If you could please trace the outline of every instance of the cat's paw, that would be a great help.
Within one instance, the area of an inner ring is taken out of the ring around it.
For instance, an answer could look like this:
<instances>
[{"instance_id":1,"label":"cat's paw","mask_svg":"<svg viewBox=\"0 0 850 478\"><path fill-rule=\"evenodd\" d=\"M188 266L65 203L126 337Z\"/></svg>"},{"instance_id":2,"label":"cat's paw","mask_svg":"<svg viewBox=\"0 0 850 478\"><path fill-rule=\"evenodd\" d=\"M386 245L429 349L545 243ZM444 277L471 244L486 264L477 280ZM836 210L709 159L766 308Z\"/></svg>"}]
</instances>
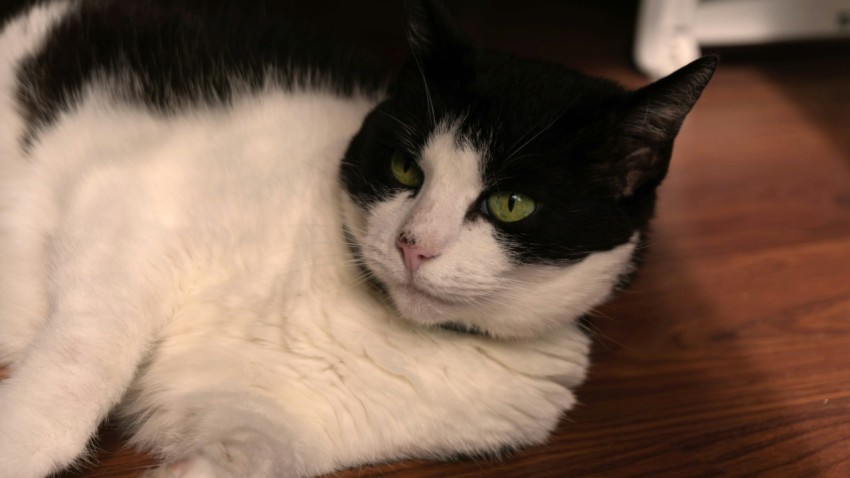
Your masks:
<instances>
[{"instance_id":1,"label":"cat's paw","mask_svg":"<svg viewBox=\"0 0 850 478\"><path fill-rule=\"evenodd\" d=\"M40 402L15 393L6 381L0 385L0 478L41 478L66 468L76 461L86 450L88 438L75 436L71 429L73 424L66 421L52 419L40 407L34 406Z\"/></svg>"},{"instance_id":2,"label":"cat's paw","mask_svg":"<svg viewBox=\"0 0 850 478\"><path fill-rule=\"evenodd\" d=\"M175 462L162 465L145 473L144 478L225 478L217 470L214 464L204 457L198 455Z\"/></svg>"},{"instance_id":3,"label":"cat's paw","mask_svg":"<svg viewBox=\"0 0 850 478\"><path fill-rule=\"evenodd\" d=\"M17 435L12 436L4 430L0 430L0 478L43 478L66 468L76 460L79 453L76 447L69 448L65 446L39 445L30 440L17 441Z\"/></svg>"},{"instance_id":4,"label":"cat's paw","mask_svg":"<svg viewBox=\"0 0 850 478\"><path fill-rule=\"evenodd\" d=\"M301 475L295 471L288 468L289 461L281 461L282 450L276 450L277 454L269 454L273 451L268 445L242 441L238 440L234 443L215 442L202 447L190 455L183 458L160 466L146 473L143 478L290 478Z\"/></svg>"}]
</instances>

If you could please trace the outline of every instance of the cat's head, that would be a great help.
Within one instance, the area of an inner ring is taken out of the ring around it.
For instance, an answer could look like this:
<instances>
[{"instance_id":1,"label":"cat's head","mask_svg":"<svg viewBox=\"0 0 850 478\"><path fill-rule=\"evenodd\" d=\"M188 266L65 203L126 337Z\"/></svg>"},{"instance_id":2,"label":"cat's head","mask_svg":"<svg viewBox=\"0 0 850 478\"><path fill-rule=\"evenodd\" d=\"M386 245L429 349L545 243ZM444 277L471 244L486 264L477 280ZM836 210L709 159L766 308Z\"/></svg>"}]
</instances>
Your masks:
<instances>
[{"instance_id":1,"label":"cat's head","mask_svg":"<svg viewBox=\"0 0 850 478\"><path fill-rule=\"evenodd\" d=\"M590 77L563 67L481 49L471 44L434 1L408 1L411 58L390 87L388 97L371 112L349 146L341 170L342 181L351 201L346 211L346 223L365 266L384 287L401 316L420 325L460 324L501 337L532 336L579 317L605 301L634 267L636 253L654 208L656 189L667 172L673 143L680 126L715 70L716 58L707 56L634 93L605 80Z\"/></svg>"}]
</instances>

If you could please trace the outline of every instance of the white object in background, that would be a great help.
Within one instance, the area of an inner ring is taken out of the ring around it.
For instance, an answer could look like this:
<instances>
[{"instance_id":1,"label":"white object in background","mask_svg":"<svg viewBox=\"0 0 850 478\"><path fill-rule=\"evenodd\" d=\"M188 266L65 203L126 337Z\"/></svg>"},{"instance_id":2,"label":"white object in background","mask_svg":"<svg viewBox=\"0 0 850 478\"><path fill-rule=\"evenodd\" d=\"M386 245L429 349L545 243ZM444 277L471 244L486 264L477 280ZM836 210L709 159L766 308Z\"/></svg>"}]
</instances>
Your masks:
<instances>
[{"instance_id":1,"label":"white object in background","mask_svg":"<svg viewBox=\"0 0 850 478\"><path fill-rule=\"evenodd\" d=\"M657 78L668 74L698 57L700 53L694 30L698 0L643 0L639 7L634 52L635 61L639 69L650 77Z\"/></svg>"},{"instance_id":2,"label":"white object in background","mask_svg":"<svg viewBox=\"0 0 850 478\"><path fill-rule=\"evenodd\" d=\"M786 40L829 38L845 36L850 37L850 0L642 0L638 16L634 49L635 62L642 71L653 78L668 74L699 56L701 46L722 46L765 43Z\"/></svg>"}]
</instances>

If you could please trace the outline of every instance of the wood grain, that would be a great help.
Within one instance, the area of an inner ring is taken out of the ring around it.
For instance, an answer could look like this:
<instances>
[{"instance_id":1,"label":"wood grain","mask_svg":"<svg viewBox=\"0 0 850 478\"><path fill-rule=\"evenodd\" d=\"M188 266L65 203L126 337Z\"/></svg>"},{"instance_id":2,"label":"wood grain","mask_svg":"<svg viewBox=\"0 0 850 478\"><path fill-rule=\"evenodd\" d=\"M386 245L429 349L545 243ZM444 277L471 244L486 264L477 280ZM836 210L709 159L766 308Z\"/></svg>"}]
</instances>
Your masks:
<instances>
[{"instance_id":1,"label":"wood grain","mask_svg":"<svg viewBox=\"0 0 850 478\"><path fill-rule=\"evenodd\" d=\"M727 51L720 70L685 125L677 144L670 174L662 188L648 261L634 285L613 303L601 309L594 322L595 348L589 381L577 391L582 403L564 420L549 444L525 450L501 459L439 463L412 461L347 471L336 477L521 477L610 476L697 477L705 476L850 477L850 44L839 44ZM566 6L546 1L518 12L499 1L492 10L473 2L453 9L473 36L488 44L572 64L636 85L644 81L630 69L625 56L633 7L625 4L609 11L586 2ZM152 460L122 448L119 431L104 427L98 466L65 477L136 477ZM583 51L576 41L594 45Z\"/></svg>"}]
</instances>

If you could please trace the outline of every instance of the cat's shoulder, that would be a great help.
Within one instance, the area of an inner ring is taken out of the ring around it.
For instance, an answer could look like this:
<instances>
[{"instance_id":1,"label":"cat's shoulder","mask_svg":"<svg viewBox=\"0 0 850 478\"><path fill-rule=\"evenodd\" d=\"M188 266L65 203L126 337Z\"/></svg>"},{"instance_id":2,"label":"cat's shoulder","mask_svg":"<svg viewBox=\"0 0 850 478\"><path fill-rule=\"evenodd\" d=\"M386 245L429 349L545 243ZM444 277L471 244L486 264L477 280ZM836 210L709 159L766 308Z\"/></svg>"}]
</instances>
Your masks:
<instances>
[{"instance_id":1,"label":"cat's shoulder","mask_svg":"<svg viewBox=\"0 0 850 478\"><path fill-rule=\"evenodd\" d=\"M201 103L227 104L235 94L273 86L287 89L320 87L345 96L379 91L382 70L368 55L312 32L279 14L265 14L265 2L261 0L53 0L35 3L7 23L6 31L40 18L41 29L46 30L15 63L15 97L30 132L50 123L84 94L87 88L110 88L125 100L166 112Z\"/></svg>"}]
</instances>

